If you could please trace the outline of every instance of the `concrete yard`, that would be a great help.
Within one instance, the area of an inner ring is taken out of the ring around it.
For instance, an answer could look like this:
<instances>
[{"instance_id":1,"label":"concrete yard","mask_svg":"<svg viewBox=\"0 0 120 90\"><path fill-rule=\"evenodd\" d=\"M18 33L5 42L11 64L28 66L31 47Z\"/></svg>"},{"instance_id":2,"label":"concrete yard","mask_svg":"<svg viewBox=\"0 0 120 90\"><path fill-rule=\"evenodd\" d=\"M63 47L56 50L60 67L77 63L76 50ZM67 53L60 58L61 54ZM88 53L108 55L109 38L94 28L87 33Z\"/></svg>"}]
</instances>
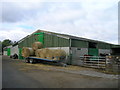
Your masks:
<instances>
[{"instance_id":1,"label":"concrete yard","mask_svg":"<svg viewBox=\"0 0 120 90\"><path fill-rule=\"evenodd\" d=\"M69 65L67 67L63 67L59 66L45 64L41 63L33 64L26 63L22 60L15 59L11 59L7 56L3 56L2 61L2 88L118 88L118 75L104 74L106 73L99 72L99 70L77 66L73 66Z\"/></svg>"}]
</instances>

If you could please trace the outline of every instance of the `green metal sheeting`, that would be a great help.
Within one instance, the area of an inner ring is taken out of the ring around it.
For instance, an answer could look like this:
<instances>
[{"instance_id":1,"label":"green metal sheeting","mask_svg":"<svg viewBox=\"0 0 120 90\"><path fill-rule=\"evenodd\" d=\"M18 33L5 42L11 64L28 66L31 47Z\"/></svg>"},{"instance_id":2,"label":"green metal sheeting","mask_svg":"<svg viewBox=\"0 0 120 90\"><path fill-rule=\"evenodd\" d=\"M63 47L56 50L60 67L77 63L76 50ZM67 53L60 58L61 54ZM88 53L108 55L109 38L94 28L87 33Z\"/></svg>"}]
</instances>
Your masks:
<instances>
[{"instance_id":1,"label":"green metal sheeting","mask_svg":"<svg viewBox=\"0 0 120 90\"><path fill-rule=\"evenodd\" d=\"M22 57L22 48L19 48L19 57L17 58L22 59L24 59L24 57Z\"/></svg>"},{"instance_id":2,"label":"green metal sheeting","mask_svg":"<svg viewBox=\"0 0 120 90\"><path fill-rule=\"evenodd\" d=\"M42 43L43 45L44 43L44 32L39 32L41 33L34 33L34 35L37 35L36 40Z\"/></svg>"},{"instance_id":3,"label":"green metal sheeting","mask_svg":"<svg viewBox=\"0 0 120 90\"><path fill-rule=\"evenodd\" d=\"M75 47L88 48L88 42L80 40L72 39L71 42L71 46L74 47Z\"/></svg>"},{"instance_id":4,"label":"green metal sheeting","mask_svg":"<svg viewBox=\"0 0 120 90\"><path fill-rule=\"evenodd\" d=\"M58 37L57 35L45 34L44 35L44 46L47 47L69 47L70 43L69 45L69 39L61 38L63 37Z\"/></svg>"},{"instance_id":5,"label":"green metal sheeting","mask_svg":"<svg viewBox=\"0 0 120 90\"><path fill-rule=\"evenodd\" d=\"M71 41L71 46L74 47L88 48L89 48L89 43L90 42L81 40L73 39ZM112 45L111 44L103 43L100 42L100 43L95 42L97 43L97 47L95 48L104 49L111 49Z\"/></svg>"},{"instance_id":6,"label":"green metal sheeting","mask_svg":"<svg viewBox=\"0 0 120 90\"><path fill-rule=\"evenodd\" d=\"M38 41L42 43L43 43L44 47L69 47L70 45L70 39L63 38L66 36L62 35L64 36L60 35L58 37L58 34L49 33L39 32L40 33L35 33L31 35L26 37L23 41L20 42L18 46L20 47L18 48L27 47L31 47L34 42ZM78 47L85 48L89 48L89 42L87 41L75 39L71 39L71 47ZM112 46L111 45L106 43L96 42L97 43L97 47L95 48L104 49L110 49Z\"/></svg>"},{"instance_id":7,"label":"green metal sheeting","mask_svg":"<svg viewBox=\"0 0 120 90\"><path fill-rule=\"evenodd\" d=\"M26 47L31 47L34 42L39 41L39 35L33 34L27 37L22 41L18 44L19 48Z\"/></svg>"},{"instance_id":8,"label":"green metal sheeting","mask_svg":"<svg viewBox=\"0 0 120 90\"><path fill-rule=\"evenodd\" d=\"M11 54L11 49L9 48L7 48L7 55L10 56Z\"/></svg>"},{"instance_id":9,"label":"green metal sheeting","mask_svg":"<svg viewBox=\"0 0 120 90\"><path fill-rule=\"evenodd\" d=\"M53 36L53 34L49 34L41 32L39 33L34 33L34 34L30 36L25 38L22 42L19 43L19 48L26 47L31 47L32 44L36 41L37 41L41 42L44 46L45 47L69 47L70 43L69 45L70 42L68 41L70 40L63 37L62 39L62 37L58 37L58 36L54 34Z\"/></svg>"},{"instance_id":10,"label":"green metal sheeting","mask_svg":"<svg viewBox=\"0 0 120 90\"><path fill-rule=\"evenodd\" d=\"M90 48L89 47L88 52L89 55L98 56L98 49L94 48Z\"/></svg>"},{"instance_id":11,"label":"green metal sheeting","mask_svg":"<svg viewBox=\"0 0 120 90\"><path fill-rule=\"evenodd\" d=\"M97 48L102 49L111 49L112 45L104 43L97 43Z\"/></svg>"}]
</instances>

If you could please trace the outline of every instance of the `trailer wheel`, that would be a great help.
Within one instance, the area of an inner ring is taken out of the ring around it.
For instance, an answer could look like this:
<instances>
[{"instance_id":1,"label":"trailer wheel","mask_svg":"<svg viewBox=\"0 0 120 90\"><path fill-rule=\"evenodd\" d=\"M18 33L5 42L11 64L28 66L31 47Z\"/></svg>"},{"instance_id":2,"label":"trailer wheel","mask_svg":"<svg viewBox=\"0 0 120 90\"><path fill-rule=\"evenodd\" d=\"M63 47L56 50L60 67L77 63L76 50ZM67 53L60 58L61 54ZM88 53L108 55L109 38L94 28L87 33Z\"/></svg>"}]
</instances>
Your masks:
<instances>
[{"instance_id":1,"label":"trailer wheel","mask_svg":"<svg viewBox=\"0 0 120 90\"><path fill-rule=\"evenodd\" d=\"M35 60L31 59L29 60L32 65L34 62L34 61Z\"/></svg>"},{"instance_id":2,"label":"trailer wheel","mask_svg":"<svg viewBox=\"0 0 120 90\"><path fill-rule=\"evenodd\" d=\"M25 63L30 63L29 59L25 59Z\"/></svg>"},{"instance_id":3,"label":"trailer wheel","mask_svg":"<svg viewBox=\"0 0 120 90\"><path fill-rule=\"evenodd\" d=\"M62 65L60 66L67 67L67 64L63 63L59 63Z\"/></svg>"}]
</instances>

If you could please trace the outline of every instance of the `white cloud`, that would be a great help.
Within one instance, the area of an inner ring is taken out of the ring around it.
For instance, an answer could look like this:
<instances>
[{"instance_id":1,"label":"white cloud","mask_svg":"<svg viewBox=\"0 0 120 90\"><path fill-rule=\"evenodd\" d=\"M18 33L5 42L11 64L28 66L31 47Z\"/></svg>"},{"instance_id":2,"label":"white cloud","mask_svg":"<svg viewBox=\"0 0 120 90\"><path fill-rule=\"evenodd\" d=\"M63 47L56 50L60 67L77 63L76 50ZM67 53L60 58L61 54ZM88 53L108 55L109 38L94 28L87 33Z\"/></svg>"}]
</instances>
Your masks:
<instances>
[{"instance_id":1,"label":"white cloud","mask_svg":"<svg viewBox=\"0 0 120 90\"><path fill-rule=\"evenodd\" d=\"M90 9L90 11L93 10L101 10L102 8L102 10L110 7L118 3L119 0L81 0L82 4L82 7L87 10L89 11Z\"/></svg>"},{"instance_id":2,"label":"white cloud","mask_svg":"<svg viewBox=\"0 0 120 90\"><path fill-rule=\"evenodd\" d=\"M0 39L1 41L5 39L9 39L13 41L17 41L21 39L27 35L31 34L29 32L25 32L25 31L21 29L22 30L18 29L14 29L16 30L3 31L0 31L1 35L0 34Z\"/></svg>"},{"instance_id":3,"label":"white cloud","mask_svg":"<svg viewBox=\"0 0 120 90\"><path fill-rule=\"evenodd\" d=\"M28 3L29 1L22 1L18 3L14 2L13 3L14 7L17 8L14 10L9 12L11 16L9 19L12 20L17 19L17 22L9 22L7 23L13 26L20 25L28 25L34 27L36 31L36 29L42 29L69 34L78 36L83 37L100 40L115 43L117 43L117 25L118 27L117 18L117 4L118 0L82 0L71 2L67 2L67 0L66 0L63 2L60 1L59 3L55 1L53 2L49 2L45 3L44 0L40 1L38 0L35 2L31 1ZM21 34L25 32L25 29L23 30L17 28ZM7 7L8 11L10 9L12 10L11 6ZM16 16L17 14L22 16L21 17L22 20L19 19L20 16ZM5 13L6 17L4 18L8 18L7 15L7 13ZM27 33L31 33L32 29L30 32L28 30ZM8 34L11 38L13 36L9 34ZM6 31L4 31L4 34L8 32ZM12 30L17 30L13 28ZM12 14L15 12L16 14ZM8 29L6 30L9 30L9 26ZM14 33L13 31L10 32ZM13 38L15 36L14 34Z\"/></svg>"},{"instance_id":4,"label":"white cloud","mask_svg":"<svg viewBox=\"0 0 120 90\"><path fill-rule=\"evenodd\" d=\"M33 1L35 2L31 1L32 2L28 1L27 2L25 1L21 2L17 2L13 3L16 7L18 7L22 9L28 10L42 7L43 3L42 5L42 2L35 3L37 2ZM11 3L11 2L10 1L10 3Z\"/></svg>"}]
</instances>

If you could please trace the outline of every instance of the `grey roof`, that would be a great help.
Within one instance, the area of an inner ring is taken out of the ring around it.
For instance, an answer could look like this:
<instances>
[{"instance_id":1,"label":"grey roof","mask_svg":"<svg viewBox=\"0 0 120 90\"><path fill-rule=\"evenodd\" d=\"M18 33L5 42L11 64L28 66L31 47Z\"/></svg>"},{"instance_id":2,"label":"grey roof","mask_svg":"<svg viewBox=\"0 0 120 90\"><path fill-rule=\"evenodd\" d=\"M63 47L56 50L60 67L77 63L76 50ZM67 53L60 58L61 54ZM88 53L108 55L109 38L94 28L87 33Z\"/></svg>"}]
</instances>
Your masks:
<instances>
[{"instance_id":1,"label":"grey roof","mask_svg":"<svg viewBox=\"0 0 120 90\"><path fill-rule=\"evenodd\" d=\"M89 39L81 37L79 37L71 35L66 34L56 33L48 31L42 30L38 30L35 32L34 33L44 32L47 33L51 33L63 36L69 37L71 39L84 40L82 41L94 42L99 43L97 42L101 43L104 43L113 45L113 44L101 41Z\"/></svg>"},{"instance_id":2,"label":"grey roof","mask_svg":"<svg viewBox=\"0 0 120 90\"><path fill-rule=\"evenodd\" d=\"M15 44L17 44L26 38L30 36L35 33L40 33L41 32L54 34L64 36L69 38L72 39L82 40L85 41L99 43L104 43L109 44L111 43L109 43L106 42L95 40L84 38L71 35L58 33L53 32L45 30L42 30L38 29L38 30L34 32L30 35L27 36L20 40ZM112 45L114 45L114 44L110 44Z\"/></svg>"}]
</instances>

